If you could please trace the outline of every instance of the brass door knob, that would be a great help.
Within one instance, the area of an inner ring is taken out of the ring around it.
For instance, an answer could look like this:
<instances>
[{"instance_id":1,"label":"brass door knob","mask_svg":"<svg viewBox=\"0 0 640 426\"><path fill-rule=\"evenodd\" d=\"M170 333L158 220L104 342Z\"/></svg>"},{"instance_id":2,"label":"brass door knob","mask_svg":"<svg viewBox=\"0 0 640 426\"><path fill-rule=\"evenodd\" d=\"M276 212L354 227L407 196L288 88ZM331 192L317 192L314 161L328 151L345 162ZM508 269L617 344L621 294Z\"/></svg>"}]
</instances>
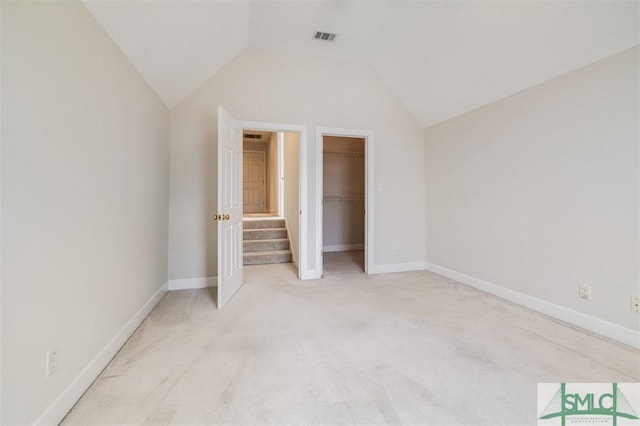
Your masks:
<instances>
[{"instance_id":1,"label":"brass door knob","mask_svg":"<svg viewBox=\"0 0 640 426\"><path fill-rule=\"evenodd\" d=\"M224 216L223 214L223 220L228 220L230 219L230 215L229 214L225 214Z\"/></svg>"}]
</instances>

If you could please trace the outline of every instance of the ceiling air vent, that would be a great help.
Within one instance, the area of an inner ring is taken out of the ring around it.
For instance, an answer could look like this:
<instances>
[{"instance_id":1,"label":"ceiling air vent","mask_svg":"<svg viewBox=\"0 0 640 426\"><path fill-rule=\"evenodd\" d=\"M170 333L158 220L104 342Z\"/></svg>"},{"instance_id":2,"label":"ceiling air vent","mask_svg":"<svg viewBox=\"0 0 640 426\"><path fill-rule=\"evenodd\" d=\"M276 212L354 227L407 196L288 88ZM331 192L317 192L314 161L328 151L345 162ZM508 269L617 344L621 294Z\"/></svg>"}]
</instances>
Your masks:
<instances>
[{"instance_id":1,"label":"ceiling air vent","mask_svg":"<svg viewBox=\"0 0 640 426\"><path fill-rule=\"evenodd\" d=\"M257 140L261 139L261 135L257 134L244 134L244 139L252 139Z\"/></svg>"},{"instance_id":2,"label":"ceiling air vent","mask_svg":"<svg viewBox=\"0 0 640 426\"><path fill-rule=\"evenodd\" d=\"M331 33L319 31L315 31L314 34L314 39L319 40L329 41L333 41L335 39L336 35L335 33Z\"/></svg>"}]
</instances>

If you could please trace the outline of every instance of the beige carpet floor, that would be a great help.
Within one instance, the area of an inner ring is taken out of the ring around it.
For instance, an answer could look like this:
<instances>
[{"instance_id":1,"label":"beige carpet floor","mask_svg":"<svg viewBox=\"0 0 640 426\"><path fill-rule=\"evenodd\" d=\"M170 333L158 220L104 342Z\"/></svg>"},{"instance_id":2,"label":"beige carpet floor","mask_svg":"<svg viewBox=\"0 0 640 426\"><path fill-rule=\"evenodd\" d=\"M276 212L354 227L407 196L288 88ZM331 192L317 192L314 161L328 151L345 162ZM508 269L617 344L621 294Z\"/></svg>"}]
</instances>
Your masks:
<instances>
[{"instance_id":1,"label":"beige carpet floor","mask_svg":"<svg viewBox=\"0 0 640 426\"><path fill-rule=\"evenodd\" d=\"M297 281L292 264L245 267L245 284L223 311L216 310L214 289L176 291L168 293L64 420L63 425L133 424L322 425L535 425L537 415L536 388L537 382L640 382L640 352L588 334L476 290L428 272L397 273L372 276L353 274L330 276L318 281Z\"/></svg>"},{"instance_id":2,"label":"beige carpet floor","mask_svg":"<svg viewBox=\"0 0 640 426\"><path fill-rule=\"evenodd\" d=\"M357 250L355 251L333 252L327 252L323 253L323 275L326 277L332 275L357 274L364 274L364 250Z\"/></svg>"}]
</instances>

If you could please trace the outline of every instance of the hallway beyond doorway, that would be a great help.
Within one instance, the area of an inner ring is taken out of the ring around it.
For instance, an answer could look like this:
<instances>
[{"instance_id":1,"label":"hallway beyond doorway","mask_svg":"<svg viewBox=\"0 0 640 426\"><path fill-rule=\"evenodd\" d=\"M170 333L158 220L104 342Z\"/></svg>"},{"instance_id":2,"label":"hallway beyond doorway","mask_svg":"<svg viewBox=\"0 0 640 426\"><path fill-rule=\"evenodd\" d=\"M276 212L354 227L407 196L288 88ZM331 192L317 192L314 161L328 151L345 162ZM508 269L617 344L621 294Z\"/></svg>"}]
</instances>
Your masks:
<instances>
[{"instance_id":1,"label":"hallway beyond doorway","mask_svg":"<svg viewBox=\"0 0 640 426\"><path fill-rule=\"evenodd\" d=\"M247 218L243 218L243 266L251 265L283 263L292 262L292 254L288 232L285 218L269 217L262 217Z\"/></svg>"}]
</instances>

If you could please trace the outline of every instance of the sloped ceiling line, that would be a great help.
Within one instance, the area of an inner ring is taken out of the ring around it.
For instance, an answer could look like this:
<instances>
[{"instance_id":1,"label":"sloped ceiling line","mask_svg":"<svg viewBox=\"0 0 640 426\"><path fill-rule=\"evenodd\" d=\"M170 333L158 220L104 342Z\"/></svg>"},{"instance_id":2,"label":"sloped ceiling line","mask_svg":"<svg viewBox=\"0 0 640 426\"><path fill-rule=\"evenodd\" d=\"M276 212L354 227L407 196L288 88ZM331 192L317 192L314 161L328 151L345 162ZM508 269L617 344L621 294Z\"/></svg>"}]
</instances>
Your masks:
<instances>
[{"instance_id":1,"label":"sloped ceiling line","mask_svg":"<svg viewBox=\"0 0 640 426\"><path fill-rule=\"evenodd\" d=\"M371 66L407 108L425 127L466 112L631 47L639 43L638 2L614 1L607 2L539 1L526 2L438 1L423 2L398 0L367 2L355 0L302 2L298 1L189 1L154 2L138 1L115 2L84 0L85 5L170 109L249 46L351 61ZM335 32L339 36L333 43L323 43L313 40L313 30Z\"/></svg>"}]
</instances>

